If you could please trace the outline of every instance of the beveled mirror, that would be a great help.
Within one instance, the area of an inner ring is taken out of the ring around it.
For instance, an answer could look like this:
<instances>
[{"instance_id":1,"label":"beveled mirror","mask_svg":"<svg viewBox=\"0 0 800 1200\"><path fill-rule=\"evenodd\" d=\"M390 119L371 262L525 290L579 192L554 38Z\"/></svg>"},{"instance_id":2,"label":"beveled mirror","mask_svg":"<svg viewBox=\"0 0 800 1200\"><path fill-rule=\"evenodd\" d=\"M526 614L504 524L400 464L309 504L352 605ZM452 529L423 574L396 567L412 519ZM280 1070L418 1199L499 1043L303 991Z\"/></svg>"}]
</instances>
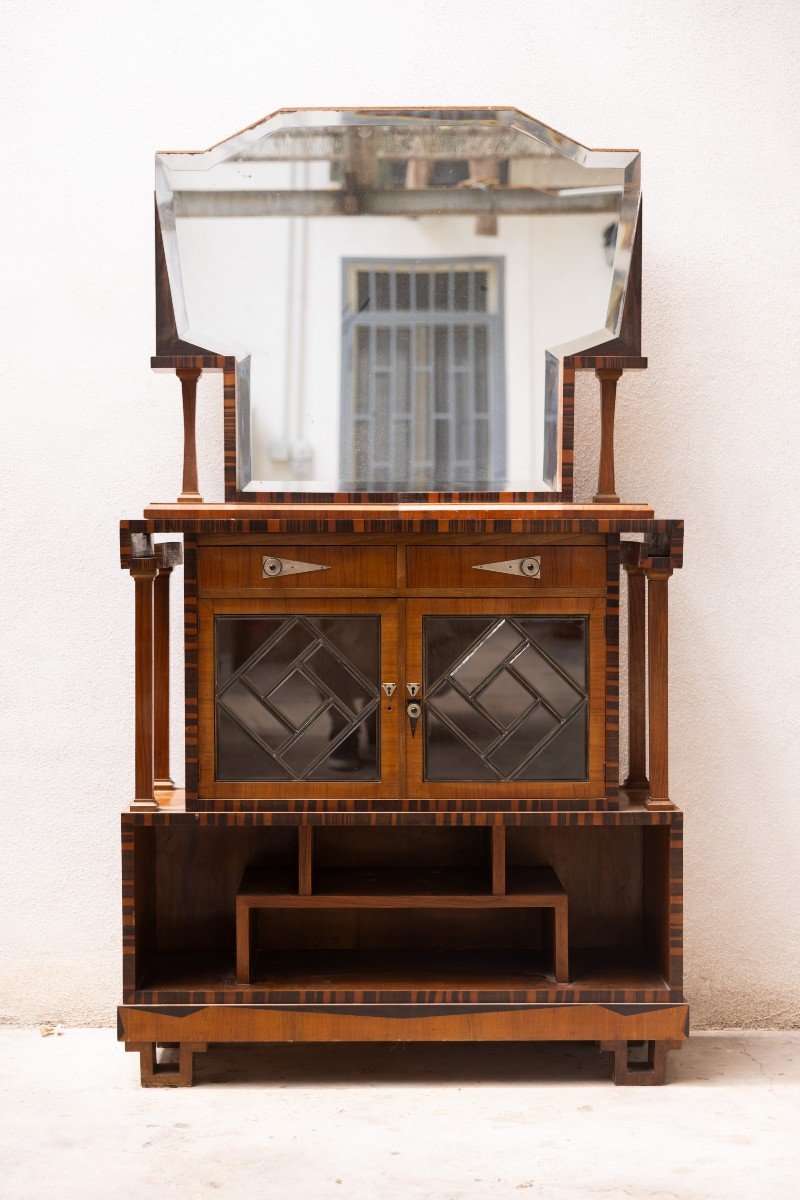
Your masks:
<instances>
[{"instance_id":1,"label":"beveled mirror","mask_svg":"<svg viewBox=\"0 0 800 1200\"><path fill-rule=\"evenodd\" d=\"M297 110L278 113L202 153L161 153L156 160L157 208L177 336L194 347L236 359L237 485L242 493L558 493L561 485L563 358L612 343L620 331L639 207L639 157L637 151L589 150L514 109L407 110Z\"/></svg>"}]
</instances>

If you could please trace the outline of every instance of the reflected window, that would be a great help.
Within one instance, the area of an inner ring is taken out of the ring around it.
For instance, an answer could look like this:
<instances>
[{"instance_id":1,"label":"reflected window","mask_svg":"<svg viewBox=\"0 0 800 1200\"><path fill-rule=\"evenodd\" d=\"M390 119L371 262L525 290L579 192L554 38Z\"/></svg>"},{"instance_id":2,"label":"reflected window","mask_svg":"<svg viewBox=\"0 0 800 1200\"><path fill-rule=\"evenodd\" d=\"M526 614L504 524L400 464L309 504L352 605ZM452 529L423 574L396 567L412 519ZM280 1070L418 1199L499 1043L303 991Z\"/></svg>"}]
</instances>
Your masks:
<instances>
[{"instance_id":1,"label":"reflected window","mask_svg":"<svg viewBox=\"0 0 800 1200\"><path fill-rule=\"evenodd\" d=\"M397 491L430 486L431 480L448 481L448 486L488 487L505 476L505 407L503 354L503 263L501 258L392 261L344 261L343 379L342 383L341 476L355 489L378 486Z\"/></svg>"}]
</instances>

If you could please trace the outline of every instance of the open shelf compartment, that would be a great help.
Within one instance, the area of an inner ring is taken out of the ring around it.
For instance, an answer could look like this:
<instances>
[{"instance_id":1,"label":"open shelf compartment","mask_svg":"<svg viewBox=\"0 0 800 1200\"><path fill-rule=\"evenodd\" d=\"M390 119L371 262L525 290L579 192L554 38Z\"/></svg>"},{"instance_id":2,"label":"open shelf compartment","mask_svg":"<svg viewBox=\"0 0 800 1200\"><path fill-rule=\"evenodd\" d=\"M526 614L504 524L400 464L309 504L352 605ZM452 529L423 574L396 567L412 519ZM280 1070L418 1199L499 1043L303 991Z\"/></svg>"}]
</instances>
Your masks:
<instances>
[{"instance_id":1,"label":"open shelf compartment","mask_svg":"<svg viewBox=\"0 0 800 1200\"><path fill-rule=\"evenodd\" d=\"M614 814L576 814L573 822L545 823L537 814L522 823L459 825L424 823L383 825L331 823L309 828L257 813L244 824L240 815L217 814L211 823L169 820L165 813L131 818L129 933L126 943L126 1000L130 1003L547 1003L667 1003L681 998L679 927L680 814L649 815L625 823ZM569 915L569 959L564 919L562 959L554 971L559 938L552 926L557 904ZM246 971L243 967L243 913L247 925Z\"/></svg>"}]
</instances>

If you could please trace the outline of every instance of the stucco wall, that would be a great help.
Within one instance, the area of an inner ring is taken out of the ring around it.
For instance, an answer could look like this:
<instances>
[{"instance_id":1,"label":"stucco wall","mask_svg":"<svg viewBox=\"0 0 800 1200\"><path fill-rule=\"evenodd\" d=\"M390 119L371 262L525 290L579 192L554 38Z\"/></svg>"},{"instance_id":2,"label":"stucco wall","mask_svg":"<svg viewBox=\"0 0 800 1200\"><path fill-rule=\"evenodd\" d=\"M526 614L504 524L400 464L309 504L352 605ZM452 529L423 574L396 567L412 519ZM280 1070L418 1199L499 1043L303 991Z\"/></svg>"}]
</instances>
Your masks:
<instances>
[{"instance_id":1,"label":"stucco wall","mask_svg":"<svg viewBox=\"0 0 800 1200\"><path fill-rule=\"evenodd\" d=\"M659 513L687 521L686 567L671 583L672 795L686 810L687 987L697 1024L790 1025L800 1020L798 720L797 365L800 337L797 304L797 15L794 3L535 3L525 0L313 4L301 2L62 4L6 4L2 102L7 115L3 141L3 386L2 831L0 839L0 1016L12 1020L111 1021L120 979L118 814L132 787L132 584L117 568L117 520L138 514L146 501L176 496L182 432L177 385L149 372L152 337L152 179L155 148L202 148L282 105L513 103L590 145L641 147L645 201L645 329L650 371L624 379L619 398L618 484L624 499L653 501ZM221 384L212 376L200 386L201 489L209 500L222 495ZM591 494L597 403L593 381L581 381L580 495Z\"/></svg>"}]
</instances>

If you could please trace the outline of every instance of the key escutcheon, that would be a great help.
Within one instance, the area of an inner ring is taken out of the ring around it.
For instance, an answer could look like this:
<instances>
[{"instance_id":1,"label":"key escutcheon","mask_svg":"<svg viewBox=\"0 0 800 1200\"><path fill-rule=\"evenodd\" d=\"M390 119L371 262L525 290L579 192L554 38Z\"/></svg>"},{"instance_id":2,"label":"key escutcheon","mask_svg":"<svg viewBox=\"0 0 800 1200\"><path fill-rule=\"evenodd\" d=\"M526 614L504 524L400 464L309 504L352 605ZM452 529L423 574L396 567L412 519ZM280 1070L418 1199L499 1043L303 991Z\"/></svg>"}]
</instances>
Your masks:
<instances>
[{"instance_id":1,"label":"key escutcheon","mask_svg":"<svg viewBox=\"0 0 800 1200\"><path fill-rule=\"evenodd\" d=\"M414 737L416 729L417 723L422 713L422 709L419 703L412 701L406 705L406 711L410 722L411 732L411 736Z\"/></svg>"}]
</instances>

